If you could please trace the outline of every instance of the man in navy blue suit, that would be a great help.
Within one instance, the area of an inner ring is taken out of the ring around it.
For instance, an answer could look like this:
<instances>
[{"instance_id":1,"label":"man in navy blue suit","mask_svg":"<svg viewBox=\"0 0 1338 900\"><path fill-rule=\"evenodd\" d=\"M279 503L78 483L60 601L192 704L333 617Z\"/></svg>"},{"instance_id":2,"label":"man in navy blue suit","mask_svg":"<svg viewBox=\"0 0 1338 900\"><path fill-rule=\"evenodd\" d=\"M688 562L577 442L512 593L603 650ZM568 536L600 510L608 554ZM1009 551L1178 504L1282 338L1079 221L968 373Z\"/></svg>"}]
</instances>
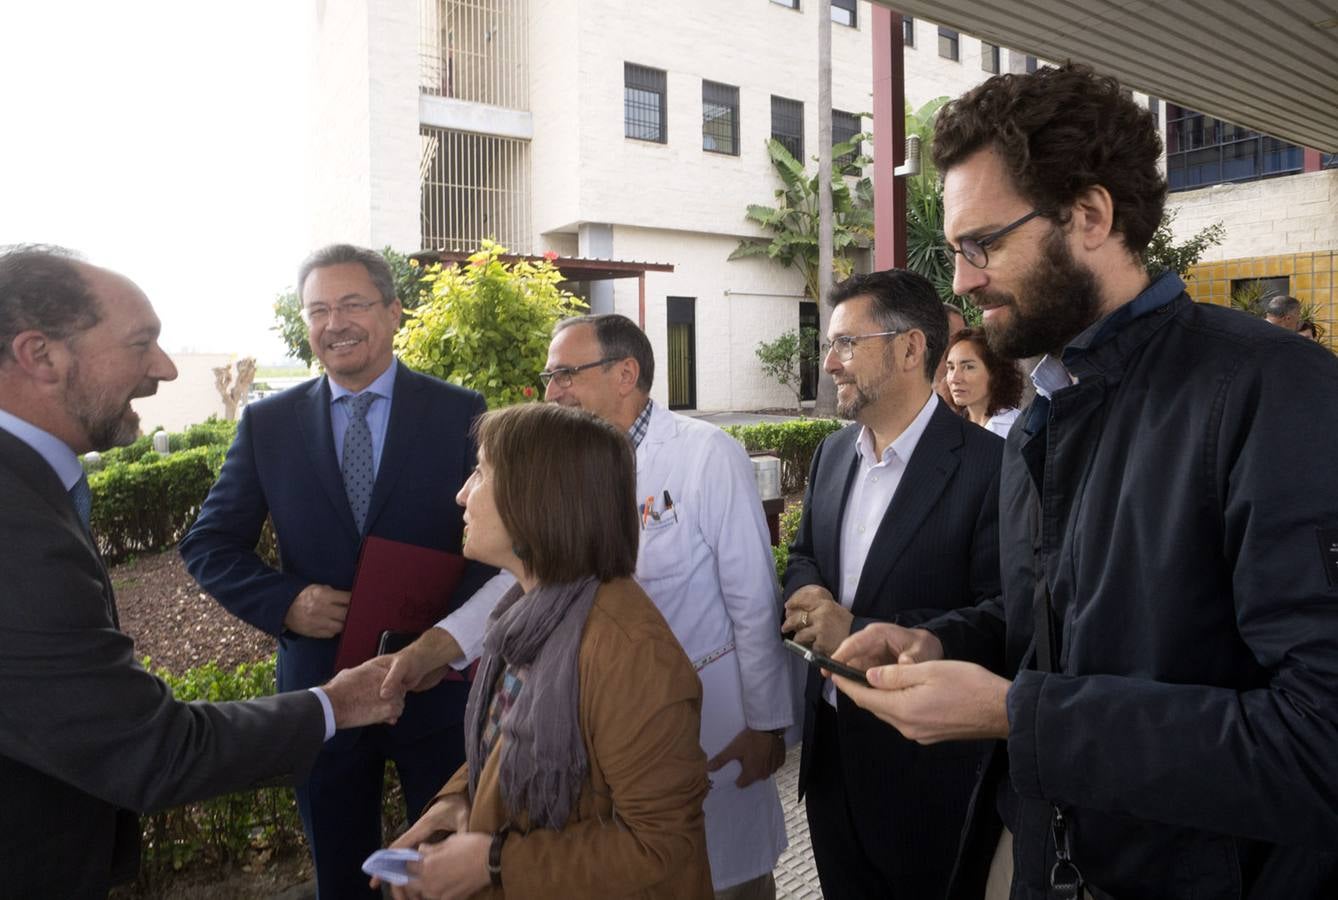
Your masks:
<instances>
[{"instance_id":1,"label":"man in navy blue suit","mask_svg":"<svg viewBox=\"0 0 1338 900\"><path fill-rule=\"evenodd\" d=\"M459 553L463 534L461 511L454 498L476 463L470 424L486 407L480 394L411 371L396 361L392 344L402 313L389 268L378 252L335 244L315 252L299 267L299 294L312 348L327 374L246 407L221 473L180 550L193 577L234 615L278 638L278 688L282 691L322 684L331 677L361 542L368 535ZM359 868L364 857L381 846L380 815L385 761L395 761L411 819L464 761L461 725L469 684L450 680L410 697L399 723L344 732L327 743L297 798L314 859L320 900L374 896ZM278 537L280 565L276 570L255 553L256 543L268 515ZM487 580L494 571L471 562L451 601L453 608Z\"/></svg>"}]
</instances>

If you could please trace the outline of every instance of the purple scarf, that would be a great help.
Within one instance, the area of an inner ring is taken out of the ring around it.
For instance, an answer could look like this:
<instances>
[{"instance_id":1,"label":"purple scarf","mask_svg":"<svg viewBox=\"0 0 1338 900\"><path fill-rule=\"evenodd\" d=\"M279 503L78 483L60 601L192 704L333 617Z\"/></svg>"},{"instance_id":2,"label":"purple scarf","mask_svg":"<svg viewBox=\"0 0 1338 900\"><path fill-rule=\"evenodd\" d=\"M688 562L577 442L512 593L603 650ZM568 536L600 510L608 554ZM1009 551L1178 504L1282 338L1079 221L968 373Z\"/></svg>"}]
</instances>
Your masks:
<instances>
[{"instance_id":1,"label":"purple scarf","mask_svg":"<svg viewBox=\"0 0 1338 900\"><path fill-rule=\"evenodd\" d=\"M574 811L589 768L579 717L579 651L584 628L600 582L591 576L578 582L538 587L526 595L517 583L502 597L490 617L480 667L473 682L465 714L469 793L472 804L484 762L482 738L494 690L506 666L528 669L518 697L501 722L500 790L507 815L513 819L525 811L534 827L562 829Z\"/></svg>"}]
</instances>

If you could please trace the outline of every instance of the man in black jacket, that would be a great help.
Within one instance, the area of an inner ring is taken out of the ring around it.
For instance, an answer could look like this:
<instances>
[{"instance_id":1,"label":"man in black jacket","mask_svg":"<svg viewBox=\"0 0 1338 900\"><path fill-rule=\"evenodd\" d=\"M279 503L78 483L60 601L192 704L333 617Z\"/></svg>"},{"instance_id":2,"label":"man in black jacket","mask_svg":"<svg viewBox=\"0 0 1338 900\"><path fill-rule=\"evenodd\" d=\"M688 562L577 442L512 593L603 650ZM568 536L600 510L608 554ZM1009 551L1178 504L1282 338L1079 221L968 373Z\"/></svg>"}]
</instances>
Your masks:
<instances>
[{"instance_id":1,"label":"man in black jacket","mask_svg":"<svg viewBox=\"0 0 1338 900\"><path fill-rule=\"evenodd\" d=\"M829 654L851 633L875 621L913 624L999 594L997 492L1003 440L952 411L934 393L932 379L947 342L947 316L930 282L912 271L894 269L850 278L835 289L824 367L837 383L838 411L856 422L826 439L814 455L801 519L784 577L786 617L781 629L803 644ZM967 742L936 748L917 747L858 708L811 669L807 683L799 791L805 799L815 860L825 898L940 898L946 888L983 745Z\"/></svg>"},{"instance_id":2,"label":"man in black jacket","mask_svg":"<svg viewBox=\"0 0 1338 900\"><path fill-rule=\"evenodd\" d=\"M1338 476L1332 462L1338 413L1338 363L1321 347L1235 311L1192 303L1175 272L1148 279L1141 257L1160 219L1165 196L1155 121L1108 80L1078 65L991 79L942 110L933 151L944 180L945 238L956 261L955 288L982 308L991 345L1010 357L1046 354L1032 375L1039 396L1007 440L1000 489L1002 601L947 614L916 629L872 625L844 643L836 657L873 669L870 689L837 679L846 694L918 742L997 737L1001 742L976 794L951 896L1010 896L1329 898L1338 895Z\"/></svg>"}]
</instances>

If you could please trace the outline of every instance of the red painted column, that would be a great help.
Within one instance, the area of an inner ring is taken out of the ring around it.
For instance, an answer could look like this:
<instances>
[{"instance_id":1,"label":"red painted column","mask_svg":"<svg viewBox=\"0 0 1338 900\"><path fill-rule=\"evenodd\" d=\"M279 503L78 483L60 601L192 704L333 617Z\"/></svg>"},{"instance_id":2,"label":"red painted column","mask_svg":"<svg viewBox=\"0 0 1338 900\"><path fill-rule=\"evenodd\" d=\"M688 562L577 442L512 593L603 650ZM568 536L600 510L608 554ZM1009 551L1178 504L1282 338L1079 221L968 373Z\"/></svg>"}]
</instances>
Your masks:
<instances>
[{"instance_id":1,"label":"red painted column","mask_svg":"<svg viewBox=\"0 0 1338 900\"><path fill-rule=\"evenodd\" d=\"M874 265L875 270L904 266L906 261L906 232L905 223L906 195L905 180L892 175L894 168L904 162L905 131L904 52L901 15L880 4L872 4L873 102L873 165L875 234Z\"/></svg>"},{"instance_id":2,"label":"red painted column","mask_svg":"<svg viewBox=\"0 0 1338 900\"><path fill-rule=\"evenodd\" d=\"M1322 167L1322 156L1320 150L1309 148L1303 148L1303 172L1312 172L1319 171Z\"/></svg>"}]
</instances>

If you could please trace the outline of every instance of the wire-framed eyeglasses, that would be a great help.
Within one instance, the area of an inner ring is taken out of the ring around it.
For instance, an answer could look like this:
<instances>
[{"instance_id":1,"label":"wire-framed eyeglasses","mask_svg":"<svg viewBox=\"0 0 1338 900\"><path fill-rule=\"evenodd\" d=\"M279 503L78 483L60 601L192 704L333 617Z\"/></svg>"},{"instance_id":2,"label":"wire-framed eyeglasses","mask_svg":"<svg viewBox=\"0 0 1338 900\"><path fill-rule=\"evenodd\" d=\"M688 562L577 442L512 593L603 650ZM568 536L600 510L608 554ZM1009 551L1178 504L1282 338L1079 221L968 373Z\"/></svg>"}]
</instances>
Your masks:
<instances>
[{"instance_id":1,"label":"wire-framed eyeglasses","mask_svg":"<svg viewBox=\"0 0 1338 900\"><path fill-rule=\"evenodd\" d=\"M567 367L539 372L539 378L545 387L555 381L559 387L564 389L570 387L575 376L584 370L616 362L621 357L606 357L592 362L572 367Z\"/></svg>"},{"instance_id":2,"label":"wire-framed eyeglasses","mask_svg":"<svg viewBox=\"0 0 1338 900\"><path fill-rule=\"evenodd\" d=\"M874 337L893 336L904 333L910 329L902 329L862 334L840 336L822 344L820 348L824 357L833 351L841 362L848 362L853 359L855 346L859 341Z\"/></svg>"},{"instance_id":3,"label":"wire-framed eyeglasses","mask_svg":"<svg viewBox=\"0 0 1338 900\"><path fill-rule=\"evenodd\" d=\"M955 267L955 258L958 253L972 266L982 269L988 265L988 248L1006 235L1034 218L1043 214L1041 210L1033 210L1015 221L995 231L977 238L963 238L956 249L946 245L943 250L949 268Z\"/></svg>"}]
</instances>

